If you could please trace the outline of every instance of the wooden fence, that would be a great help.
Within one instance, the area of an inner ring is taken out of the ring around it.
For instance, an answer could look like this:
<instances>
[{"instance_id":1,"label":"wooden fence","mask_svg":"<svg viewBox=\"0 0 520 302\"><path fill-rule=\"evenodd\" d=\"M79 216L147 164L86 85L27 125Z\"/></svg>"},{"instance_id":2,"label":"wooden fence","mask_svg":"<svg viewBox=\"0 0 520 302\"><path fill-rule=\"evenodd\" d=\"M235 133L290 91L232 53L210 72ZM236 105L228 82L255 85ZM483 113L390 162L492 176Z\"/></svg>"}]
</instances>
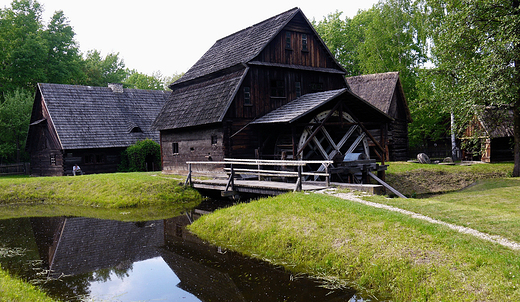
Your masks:
<instances>
[{"instance_id":1,"label":"wooden fence","mask_svg":"<svg viewBox=\"0 0 520 302\"><path fill-rule=\"evenodd\" d=\"M0 175L16 175L29 174L30 172L30 163L19 163L17 164L0 165Z\"/></svg>"}]
</instances>

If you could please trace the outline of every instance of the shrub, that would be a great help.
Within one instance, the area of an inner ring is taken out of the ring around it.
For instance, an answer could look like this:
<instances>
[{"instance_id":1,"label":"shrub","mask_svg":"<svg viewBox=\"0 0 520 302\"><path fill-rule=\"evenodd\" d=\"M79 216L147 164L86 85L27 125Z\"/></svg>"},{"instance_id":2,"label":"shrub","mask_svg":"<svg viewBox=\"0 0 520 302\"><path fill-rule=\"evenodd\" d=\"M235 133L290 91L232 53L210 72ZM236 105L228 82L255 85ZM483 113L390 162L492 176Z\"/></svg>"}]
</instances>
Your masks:
<instances>
[{"instance_id":1,"label":"shrub","mask_svg":"<svg viewBox=\"0 0 520 302\"><path fill-rule=\"evenodd\" d=\"M142 141L139 141L122 152L121 158L121 164L118 170L129 172L161 170L160 145L154 141L150 139L146 139Z\"/></svg>"}]
</instances>

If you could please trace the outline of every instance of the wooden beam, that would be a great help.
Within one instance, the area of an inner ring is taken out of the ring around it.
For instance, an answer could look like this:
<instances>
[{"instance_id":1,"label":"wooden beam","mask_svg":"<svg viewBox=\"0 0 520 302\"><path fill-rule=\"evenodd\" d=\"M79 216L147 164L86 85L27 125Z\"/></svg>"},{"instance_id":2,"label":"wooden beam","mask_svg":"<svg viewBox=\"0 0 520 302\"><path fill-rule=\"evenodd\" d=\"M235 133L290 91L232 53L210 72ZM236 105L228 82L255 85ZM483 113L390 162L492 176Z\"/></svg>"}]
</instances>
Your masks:
<instances>
[{"instance_id":1,"label":"wooden beam","mask_svg":"<svg viewBox=\"0 0 520 302\"><path fill-rule=\"evenodd\" d=\"M333 112L337 110L341 103L341 101L339 101L329 112L322 122L315 130L307 139L301 148L298 150L296 155L295 156L296 159L305 148L308 144L316 135L322 128L331 116L332 116Z\"/></svg>"},{"instance_id":2,"label":"wooden beam","mask_svg":"<svg viewBox=\"0 0 520 302\"><path fill-rule=\"evenodd\" d=\"M363 124L364 123L360 122L358 118L351 112L349 108L345 108L345 109L349 114L359 125L362 129L368 136L373 142L376 147L384 154L385 152L385 150L366 128ZM384 158L381 157L381 160L383 164L384 162Z\"/></svg>"}]
</instances>

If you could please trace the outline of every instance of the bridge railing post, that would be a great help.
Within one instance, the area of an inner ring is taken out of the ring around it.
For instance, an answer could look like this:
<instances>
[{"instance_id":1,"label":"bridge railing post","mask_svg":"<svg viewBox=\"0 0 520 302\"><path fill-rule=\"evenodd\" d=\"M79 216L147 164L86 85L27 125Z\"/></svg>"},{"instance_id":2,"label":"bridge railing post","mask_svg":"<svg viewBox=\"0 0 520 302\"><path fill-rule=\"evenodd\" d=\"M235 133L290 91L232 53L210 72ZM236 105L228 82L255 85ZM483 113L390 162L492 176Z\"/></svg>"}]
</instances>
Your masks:
<instances>
[{"instance_id":1,"label":"bridge railing post","mask_svg":"<svg viewBox=\"0 0 520 302\"><path fill-rule=\"evenodd\" d=\"M192 164L190 163L188 163L188 174L184 185L187 186L189 184L191 187L192 185L192 181L191 177L192 171Z\"/></svg>"}]
</instances>

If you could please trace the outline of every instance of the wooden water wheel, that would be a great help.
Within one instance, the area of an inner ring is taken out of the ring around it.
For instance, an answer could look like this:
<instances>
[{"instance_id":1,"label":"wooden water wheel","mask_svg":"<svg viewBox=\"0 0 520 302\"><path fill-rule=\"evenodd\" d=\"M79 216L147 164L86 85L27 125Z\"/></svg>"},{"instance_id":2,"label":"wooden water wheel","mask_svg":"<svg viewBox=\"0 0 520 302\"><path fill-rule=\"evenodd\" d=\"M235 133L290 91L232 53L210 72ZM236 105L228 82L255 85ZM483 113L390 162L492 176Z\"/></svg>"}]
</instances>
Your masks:
<instances>
[{"instance_id":1,"label":"wooden water wheel","mask_svg":"<svg viewBox=\"0 0 520 302\"><path fill-rule=\"evenodd\" d=\"M314 117L303 131L299 139L298 150L302 150L299 154L299 158L305 160L333 160L337 156L342 158L345 154L352 153L363 153L369 157L369 146L366 134L362 129L349 114L345 112L341 112L341 118L339 112L335 111L331 114L329 109L320 113ZM307 169L313 171L324 171L326 166L320 165L309 165ZM312 135L320 126L321 128L313 137ZM325 119L326 123L322 124Z\"/></svg>"}]
</instances>

